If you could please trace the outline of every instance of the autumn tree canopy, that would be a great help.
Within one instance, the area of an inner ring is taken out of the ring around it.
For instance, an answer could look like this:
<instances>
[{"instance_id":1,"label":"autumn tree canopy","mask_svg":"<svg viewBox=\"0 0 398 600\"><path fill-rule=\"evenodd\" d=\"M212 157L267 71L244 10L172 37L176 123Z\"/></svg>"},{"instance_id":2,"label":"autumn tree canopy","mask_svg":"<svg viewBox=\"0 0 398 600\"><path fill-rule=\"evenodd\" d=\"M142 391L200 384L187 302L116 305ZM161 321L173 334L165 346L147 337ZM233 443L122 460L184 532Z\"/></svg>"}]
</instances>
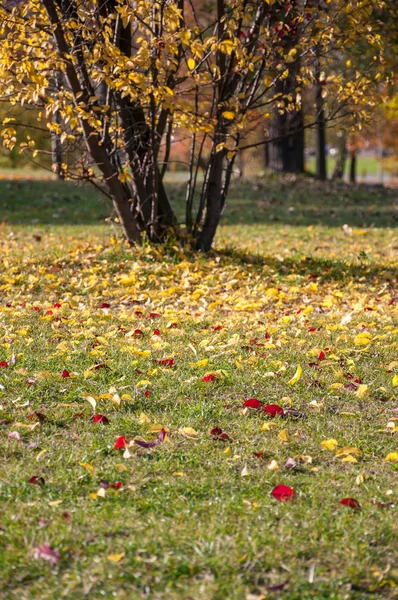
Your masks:
<instances>
[{"instance_id":1,"label":"autumn tree canopy","mask_svg":"<svg viewBox=\"0 0 398 600\"><path fill-rule=\"evenodd\" d=\"M301 107L303 89L313 83L320 83L322 99L330 103L327 118L332 121L350 113L360 125L380 94L380 81L388 76L383 56L385 42L374 23L387 5L383 0L326 0L320 3L309 0L212 0L198 3L191 0L96 0L80 2L76 0L4 1L0 10L0 98L10 108L0 130L4 145L11 150L16 143L19 124L12 112L18 106L38 110L36 127L58 136L62 175L69 179L90 181L110 197L127 241L138 244L144 235L154 242L171 233L182 235L163 181L173 158L173 145L184 138L191 147L186 192L185 230L199 250L209 251L225 205L237 152L252 144L247 135L259 126L267 130L272 114L295 114ZM339 71L321 68L335 64L359 38L373 69L361 70L354 54L349 68ZM28 132L20 148L35 158L40 150ZM317 124L317 115L310 124L300 121L298 128Z\"/></svg>"}]
</instances>

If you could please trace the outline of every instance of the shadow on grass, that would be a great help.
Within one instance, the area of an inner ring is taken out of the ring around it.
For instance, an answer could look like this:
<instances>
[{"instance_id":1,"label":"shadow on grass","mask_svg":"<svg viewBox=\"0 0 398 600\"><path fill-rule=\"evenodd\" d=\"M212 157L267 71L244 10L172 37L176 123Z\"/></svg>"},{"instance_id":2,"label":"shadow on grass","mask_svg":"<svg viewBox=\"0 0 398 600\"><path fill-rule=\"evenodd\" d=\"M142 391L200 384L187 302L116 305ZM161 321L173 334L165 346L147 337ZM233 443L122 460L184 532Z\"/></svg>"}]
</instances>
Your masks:
<instances>
[{"instance_id":1,"label":"shadow on grass","mask_svg":"<svg viewBox=\"0 0 398 600\"><path fill-rule=\"evenodd\" d=\"M235 181L232 186L223 224L278 224L296 226L320 225L333 228L347 224L353 227L398 227L398 191L375 186L351 186L342 183L320 182L310 177L270 176L255 178L251 181ZM0 180L0 220L17 225L50 225L59 224L72 225L97 224L113 213L110 201L92 186L45 180L6 180ZM167 182L170 199L177 215L184 215L185 182Z\"/></svg>"},{"instance_id":2,"label":"shadow on grass","mask_svg":"<svg viewBox=\"0 0 398 600\"><path fill-rule=\"evenodd\" d=\"M359 281L364 284L379 281L393 289L396 285L398 273L396 268L392 266L384 267L373 262L360 261L356 264L348 263L338 259L332 260L313 257L284 258L283 262L272 255L258 255L234 248L228 247L217 251L217 255L221 257L224 263L240 264L244 267L249 267L261 270L265 268L275 270L275 277L295 274L316 279L320 279L324 282L336 282L347 283L351 281Z\"/></svg>"}]
</instances>

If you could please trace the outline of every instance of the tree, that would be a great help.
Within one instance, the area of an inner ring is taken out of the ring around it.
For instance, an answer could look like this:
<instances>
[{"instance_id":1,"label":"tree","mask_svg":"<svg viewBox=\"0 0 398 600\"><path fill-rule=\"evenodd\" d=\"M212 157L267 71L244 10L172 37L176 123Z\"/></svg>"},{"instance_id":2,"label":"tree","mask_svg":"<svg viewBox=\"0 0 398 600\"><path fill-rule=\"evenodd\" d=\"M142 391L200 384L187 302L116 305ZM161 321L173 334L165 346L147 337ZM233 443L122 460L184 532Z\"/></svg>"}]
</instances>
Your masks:
<instances>
[{"instance_id":1,"label":"tree","mask_svg":"<svg viewBox=\"0 0 398 600\"><path fill-rule=\"evenodd\" d=\"M92 0L88 2L73 0L9 0L0 6L0 98L12 105L29 105L38 109L38 126L53 133L55 167L68 179L83 179L95 185L111 198L125 237L131 243L139 243L144 236L155 242L181 233L163 180L173 158L173 144L186 136L191 144L186 195L186 229L197 249L209 250L225 207L236 157L240 150L253 145L247 137L260 122L269 122L274 110L289 123L289 134L299 141L303 135L300 88L314 81L312 66L315 47L325 53L339 37L341 14L349 21L351 35L363 35L367 28L367 5L358 0L348 3L335 0L332 11L306 10L306 2L283 2L279 0L211 0L198 6L193 0ZM364 103L367 81L361 78L361 92L342 76L327 82L331 92ZM8 120L0 133L7 148L15 147L18 123ZM382 57L382 39L368 36L367 43ZM34 158L40 151L31 139L24 147ZM204 165L204 178L198 177L199 165ZM339 108L326 117L336 118ZM368 0L374 5L382 4L382 0ZM60 73L60 85L53 85Z\"/></svg>"}]
</instances>

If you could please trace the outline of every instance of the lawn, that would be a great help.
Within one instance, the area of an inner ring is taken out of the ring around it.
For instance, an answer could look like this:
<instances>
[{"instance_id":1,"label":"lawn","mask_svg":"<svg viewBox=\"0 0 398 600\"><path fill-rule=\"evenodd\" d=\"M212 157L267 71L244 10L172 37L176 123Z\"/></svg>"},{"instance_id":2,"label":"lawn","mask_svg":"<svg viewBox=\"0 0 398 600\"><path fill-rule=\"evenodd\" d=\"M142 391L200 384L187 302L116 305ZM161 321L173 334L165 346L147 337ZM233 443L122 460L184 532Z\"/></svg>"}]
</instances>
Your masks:
<instances>
[{"instance_id":1,"label":"lawn","mask_svg":"<svg viewBox=\"0 0 398 600\"><path fill-rule=\"evenodd\" d=\"M0 324L0 453L0 583L4 600L97 598L187 600L331 599L335 600L394 599L398 585L396 508L398 456L397 192L374 188L321 185L309 179L275 178L236 184L214 250L209 256L195 256L188 243L128 250L96 191L51 181L0 180ZM169 183L171 199L182 213L183 184ZM271 493L279 485L288 486L281 501Z\"/></svg>"}]
</instances>

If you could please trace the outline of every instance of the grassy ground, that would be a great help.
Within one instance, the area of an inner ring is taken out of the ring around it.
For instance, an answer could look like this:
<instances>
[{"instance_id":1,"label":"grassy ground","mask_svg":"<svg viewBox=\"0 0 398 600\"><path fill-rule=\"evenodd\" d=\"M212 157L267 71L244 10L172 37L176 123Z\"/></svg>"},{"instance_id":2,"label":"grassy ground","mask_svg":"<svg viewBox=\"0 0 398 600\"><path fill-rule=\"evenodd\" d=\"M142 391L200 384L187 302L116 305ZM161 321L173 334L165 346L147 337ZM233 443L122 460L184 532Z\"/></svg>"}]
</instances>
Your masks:
<instances>
[{"instance_id":1,"label":"grassy ground","mask_svg":"<svg viewBox=\"0 0 398 600\"><path fill-rule=\"evenodd\" d=\"M380 166L380 162L377 157L363 156L359 155L357 161L357 175L360 181L364 177L372 175L375 176L379 173ZM328 155L327 160L327 170L330 177L333 173L336 162L336 158ZM315 173L316 169L316 159L311 157L306 160L306 166L310 173ZM350 162L348 158L345 167L345 176L348 180L349 176Z\"/></svg>"},{"instance_id":2,"label":"grassy ground","mask_svg":"<svg viewBox=\"0 0 398 600\"><path fill-rule=\"evenodd\" d=\"M194 256L187 247L128 250L118 239L118 231L105 219L108 211L92 191L54 182L0 181L1 237L0 304L1 342L0 393L0 581L3 599L149 598L171 600L350 599L393 599L397 591L397 524L393 503L397 492L397 332L397 200L394 192L337 186L320 187L316 182L272 179L236 186L214 252L208 257ZM131 442L127 451L113 449L116 438L155 440L163 427L168 437L150 450ZM262 409L243 408L248 397L283 407L285 415L272 418ZM280 483L295 490L294 501L278 502L270 493ZM52 563L39 556L42 543L56 550ZM170 194L181 210L182 186L174 185ZM358 500L360 510L339 503L346 497ZM92 414L106 415L108 424L92 422ZM108 487L100 480L123 483L120 489ZM228 437L213 435L211 429L220 428Z\"/></svg>"}]
</instances>

